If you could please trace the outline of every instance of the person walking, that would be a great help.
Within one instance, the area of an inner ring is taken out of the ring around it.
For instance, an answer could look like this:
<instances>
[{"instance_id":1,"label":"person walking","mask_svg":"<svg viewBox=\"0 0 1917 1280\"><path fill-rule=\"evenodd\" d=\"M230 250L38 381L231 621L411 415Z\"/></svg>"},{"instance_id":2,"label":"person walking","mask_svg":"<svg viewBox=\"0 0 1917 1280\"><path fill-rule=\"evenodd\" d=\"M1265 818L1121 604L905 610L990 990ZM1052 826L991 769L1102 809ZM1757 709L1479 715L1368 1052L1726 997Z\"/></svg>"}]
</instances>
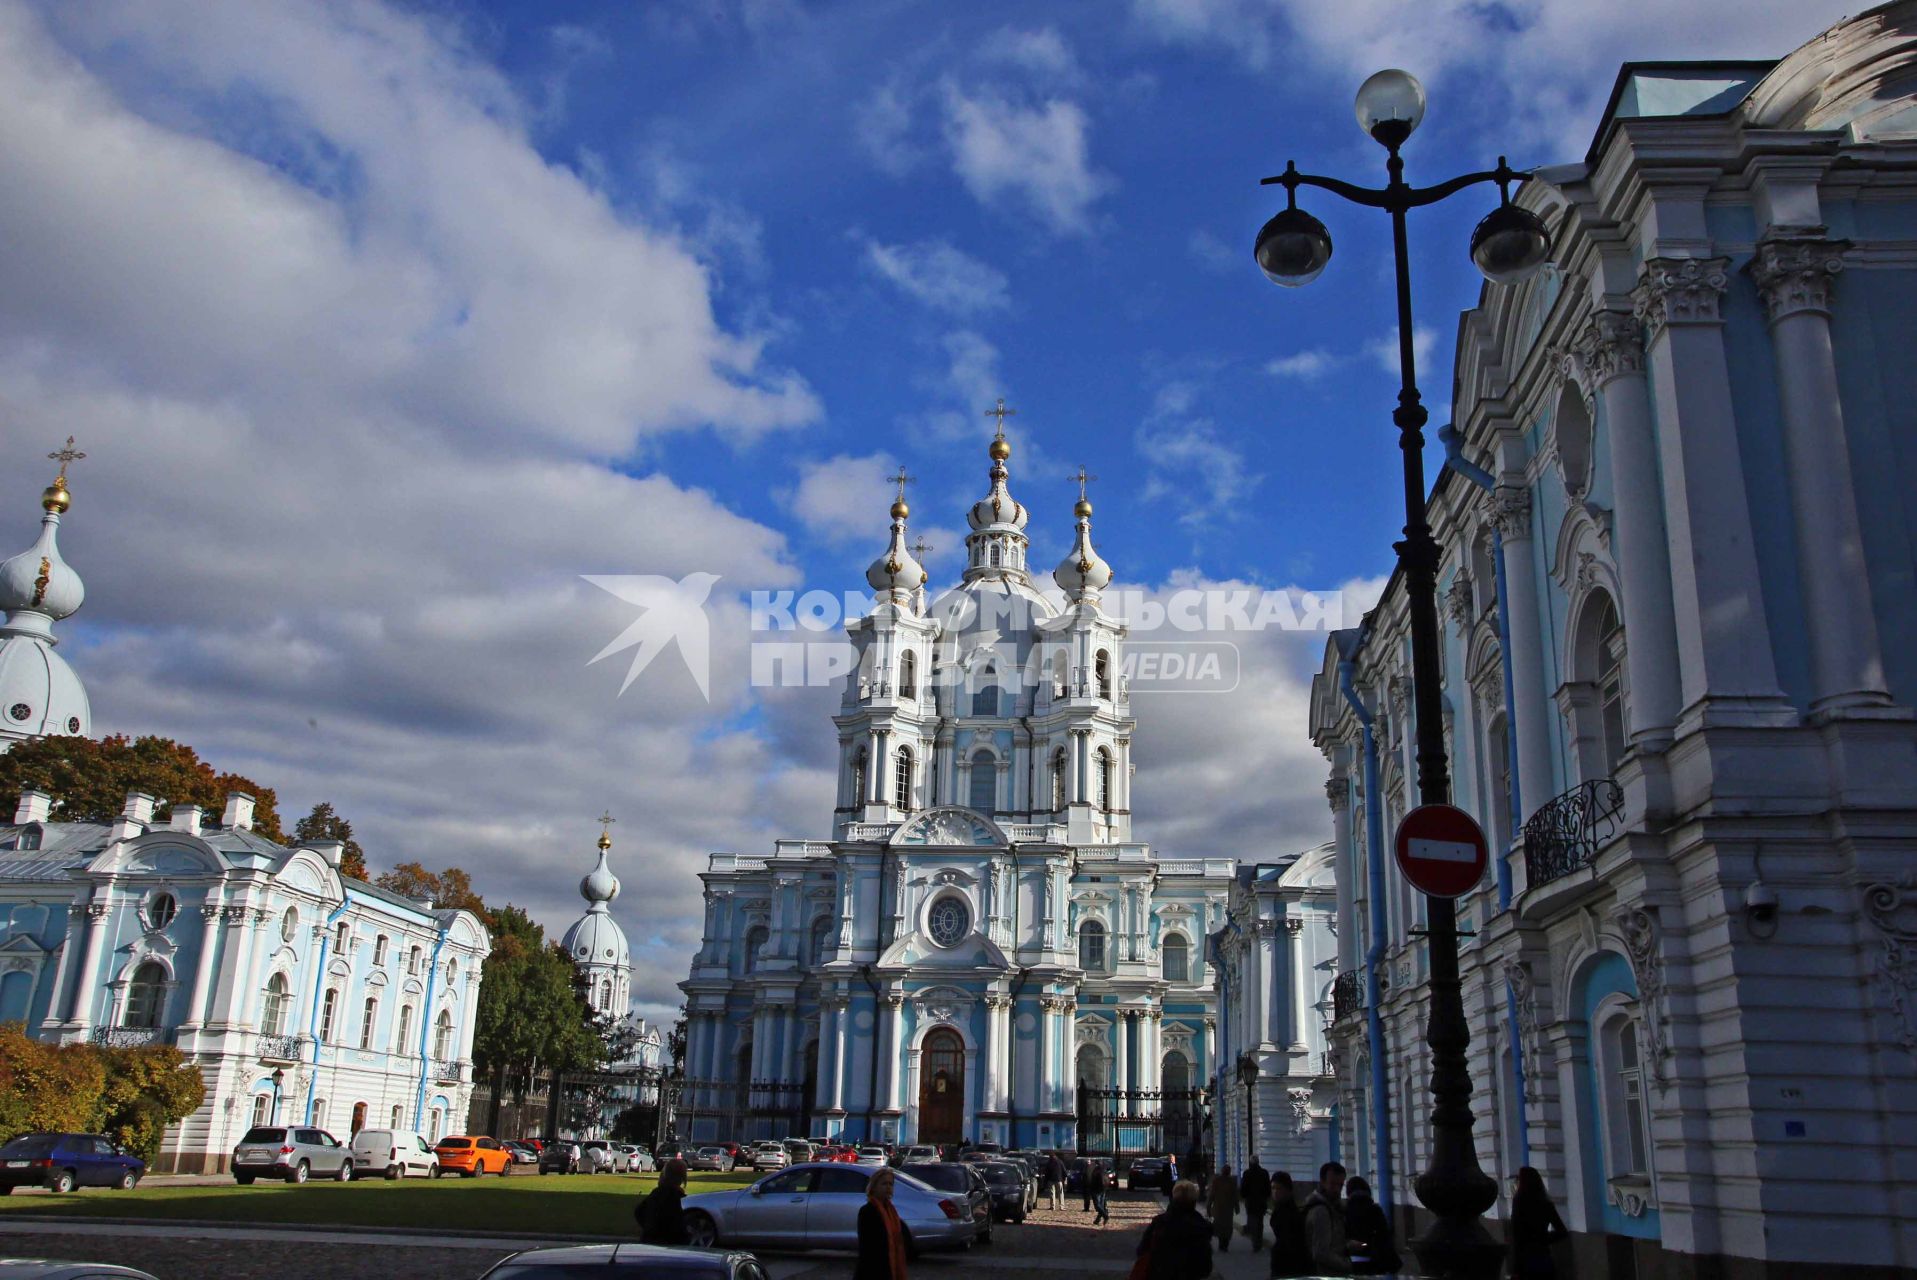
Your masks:
<instances>
[{"instance_id":1,"label":"person walking","mask_svg":"<svg viewBox=\"0 0 1917 1280\"><path fill-rule=\"evenodd\" d=\"M1094 1163L1090 1158L1081 1156L1077 1164L1083 1203L1081 1212L1090 1212L1092 1208L1092 1171Z\"/></svg>"},{"instance_id":2,"label":"person walking","mask_svg":"<svg viewBox=\"0 0 1917 1280\"><path fill-rule=\"evenodd\" d=\"M1556 1280L1558 1273L1551 1247L1569 1234L1547 1192L1542 1177L1534 1167L1526 1166L1518 1170L1509 1223L1510 1255L1510 1275L1516 1280Z\"/></svg>"},{"instance_id":3,"label":"person walking","mask_svg":"<svg viewBox=\"0 0 1917 1280\"><path fill-rule=\"evenodd\" d=\"M1212 1227L1221 1252L1228 1252L1237 1209L1238 1185L1228 1164L1221 1163L1209 1186L1209 1203Z\"/></svg>"},{"instance_id":4,"label":"person walking","mask_svg":"<svg viewBox=\"0 0 1917 1280\"><path fill-rule=\"evenodd\" d=\"M1403 1263L1395 1244L1394 1233L1384 1212L1372 1196L1367 1182L1360 1177L1351 1177L1346 1184L1346 1228L1348 1251L1351 1256L1354 1274L1389 1274L1397 1272Z\"/></svg>"},{"instance_id":5,"label":"person walking","mask_svg":"<svg viewBox=\"0 0 1917 1280\"><path fill-rule=\"evenodd\" d=\"M1055 1151L1047 1155L1043 1163L1044 1177L1050 1208L1055 1211L1062 1211L1066 1170Z\"/></svg>"},{"instance_id":6,"label":"person walking","mask_svg":"<svg viewBox=\"0 0 1917 1280\"><path fill-rule=\"evenodd\" d=\"M1090 1177L1092 1192L1092 1200L1095 1211L1094 1226L1106 1223L1110 1220L1108 1199L1111 1180L1102 1161L1093 1161Z\"/></svg>"},{"instance_id":7,"label":"person walking","mask_svg":"<svg viewBox=\"0 0 1917 1280\"><path fill-rule=\"evenodd\" d=\"M1318 1183L1303 1205L1303 1217L1312 1266L1317 1273L1344 1275L1351 1273L1344 1208L1340 1200L1347 1171L1340 1163L1333 1161L1321 1166Z\"/></svg>"},{"instance_id":8,"label":"person walking","mask_svg":"<svg viewBox=\"0 0 1917 1280\"><path fill-rule=\"evenodd\" d=\"M892 1201L896 1172L888 1167L875 1171L868 1182L867 1203L860 1208L857 1219L857 1256L853 1280L906 1280L905 1231Z\"/></svg>"},{"instance_id":9,"label":"person walking","mask_svg":"<svg viewBox=\"0 0 1917 1280\"><path fill-rule=\"evenodd\" d=\"M641 1243L671 1247L689 1244L682 1205L686 1192L688 1166L682 1159L675 1157L669 1161L661 1173L656 1187L635 1206L635 1217L639 1223Z\"/></svg>"},{"instance_id":10,"label":"person walking","mask_svg":"<svg viewBox=\"0 0 1917 1280\"><path fill-rule=\"evenodd\" d=\"M1302 1211L1297 1203L1293 1181L1287 1172L1280 1170L1271 1175L1271 1201L1270 1220L1272 1231L1270 1274L1275 1278L1310 1276L1313 1270Z\"/></svg>"},{"instance_id":11,"label":"person walking","mask_svg":"<svg viewBox=\"0 0 1917 1280\"><path fill-rule=\"evenodd\" d=\"M1176 1154L1166 1156L1166 1171L1164 1177L1164 1188L1169 1203L1180 1179L1180 1173Z\"/></svg>"},{"instance_id":12,"label":"person walking","mask_svg":"<svg viewBox=\"0 0 1917 1280\"><path fill-rule=\"evenodd\" d=\"M1269 1173L1263 1168L1257 1155L1253 1154L1245 1171L1240 1180L1240 1195L1246 1215L1246 1230L1251 1240L1253 1253L1262 1251L1264 1244L1263 1236L1265 1213L1270 1200L1271 1182Z\"/></svg>"},{"instance_id":13,"label":"person walking","mask_svg":"<svg viewBox=\"0 0 1917 1280\"><path fill-rule=\"evenodd\" d=\"M1144 1280L1206 1280L1212 1273L1211 1224L1198 1210L1199 1188L1195 1182L1181 1180L1173 1184L1168 1209L1151 1220L1141 1239L1133 1272Z\"/></svg>"}]
</instances>

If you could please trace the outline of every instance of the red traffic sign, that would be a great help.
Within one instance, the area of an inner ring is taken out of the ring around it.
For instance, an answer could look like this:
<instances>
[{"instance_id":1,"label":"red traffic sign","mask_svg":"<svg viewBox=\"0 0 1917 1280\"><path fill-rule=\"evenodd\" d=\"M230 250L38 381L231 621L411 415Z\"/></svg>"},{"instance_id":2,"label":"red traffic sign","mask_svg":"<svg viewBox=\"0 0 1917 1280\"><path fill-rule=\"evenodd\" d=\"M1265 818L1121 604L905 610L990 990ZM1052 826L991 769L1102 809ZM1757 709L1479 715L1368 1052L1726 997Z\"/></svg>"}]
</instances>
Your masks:
<instances>
[{"instance_id":1,"label":"red traffic sign","mask_svg":"<svg viewBox=\"0 0 1917 1280\"><path fill-rule=\"evenodd\" d=\"M1433 804L1417 807L1403 817L1394 840L1396 861L1405 878L1419 891L1434 897L1454 898L1466 893L1480 881L1488 864L1488 843L1480 826L1469 814L1451 805Z\"/></svg>"}]
</instances>

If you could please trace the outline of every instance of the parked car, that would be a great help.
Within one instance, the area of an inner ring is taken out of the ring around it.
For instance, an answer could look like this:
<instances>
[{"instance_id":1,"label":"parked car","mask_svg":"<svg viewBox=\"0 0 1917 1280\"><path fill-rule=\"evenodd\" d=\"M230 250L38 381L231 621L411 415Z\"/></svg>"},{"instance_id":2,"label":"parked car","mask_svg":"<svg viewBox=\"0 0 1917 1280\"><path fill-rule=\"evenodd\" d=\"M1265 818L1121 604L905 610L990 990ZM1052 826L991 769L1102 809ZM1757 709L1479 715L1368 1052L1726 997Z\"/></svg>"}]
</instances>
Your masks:
<instances>
[{"instance_id":1,"label":"parked car","mask_svg":"<svg viewBox=\"0 0 1917 1280\"><path fill-rule=\"evenodd\" d=\"M419 1133L385 1129L362 1129L352 1137L350 1148L355 1176L382 1175L389 1179L398 1179L416 1173L425 1176L436 1176L440 1164L433 1149Z\"/></svg>"},{"instance_id":2,"label":"parked car","mask_svg":"<svg viewBox=\"0 0 1917 1280\"><path fill-rule=\"evenodd\" d=\"M502 1144L507 1150L515 1164L537 1165L539 1157L539 1148L529 1140L502 1140Z\"/></svg>"},{"instance_id":3,"label":"parked car","mask_svg":"<svg viewBox=\"0 0 1917 1280\"><path fill-rule=\"evenodd\" d=\"M350 1181L354 1171L352 1152L323 1129L303 1127L257 1126L245 1133L235 1148L232 1165L235 1180L242 1185L249 1185L258 1177L281 1178L290 1183L305 1183L310 1177L331 1176L342 1182Z\"/></svg>"},{"instance_id":4,"label":"parked car","mask_svg":"<svg viewBox=\"0 0 1917 1280\"><path fill-rule=\"evenodd\" d=\"M0 1259L0 1280L157 1280L150 1273L116 1265L41 1259Z\"/></svg>"},{"instance_id":5,"label":"parked car","mask_svg":"<svg viewBox=\"0 0 1917 1280\"><path fill-rule=\"evenodd\" d=\"M616 1149L623 1158L622 1170L626 1172L652 1172L655 1168L655 1161L649 1152L642 1146L634 1144L618 1144Z\"/></svg>"},{"instance_id":6,"label":"parked car","mask_svg":"<svg viewBox=\"0 0 1917 1280\"><path fill-rule=\"evenodd\" d=\"M563 1276L623 1277L670 1280L767 1280L767 1270L748 1252L703 1252L659 1246L625 1243L531 1249L508 1256L483 1275L482 1280L551 1280Z\"/></svg>"},{"instance_id":7,"label":"parked car","mask_svg":"<svg viewBox=\"0 0 1917 1280\"><path fill-rule=\"evenodd\" d=\"M795 1249L827 1248L848 1249L857 1247L857 1214L866 1201L866 1186L874 1171L865 1167L826 1163L809 1163L768 1175L746 1188L707 1192L687 1197L683 1203L687 1233L694 1248L756 1244ZM965 1201L932 1188L908 1171L897 1176L892 1200L906 1231L908 1249L914 1252L966 1248L974 1241L978 1230Z\"/></svg>"},{"instance_id":8,"label":"parked car","mask_svg":"<svg viewBox=\"0 0 1917 1280\"><path fill-rule=\"evenodd\" d=\"M783 1146L775 1142L768 1142L754 1146L748 1153L748 1161L753 1171L761 1171L787 1168L792 1162L790 1155Z\"/></svg>"},{"instance_id":9,"label":"parked car","mask_svg":"<svg viewBox=\"0 0 1917 1280\"><path fill-rule=\"evenodd\" d=\"M573 1143L561 1141L550 1141L541 1149L538 1170L541 1175L552 1173L563 1174L580 1173L583 1167L579 1147Z\"/></svg>"},{"instance_id":10,"label":"parked car","mask_svg":"<svg viewBox=\"0 0 1917 1280\"><path fill-rule=\"evenodd\" d=\"M993 1214L989 1189L974 1165L954 1161L950 1162L909 1162L901 1169L901 1176L910 1176L938 1191L956 1199L962 1197L972 1220L976 1239L983 1243L989 1243L992 1237Z\"/></svg>"},{"instance_id":11,"label":"parked car","mask_svg":"<svg viewBox=\"0 0 1917 1280\"><path fill-rule=\"evenodd\" d=\"M796 1164L820 1161L822 1158L817 1147L808 1140L800 1139L787 1139L781 1144L786 1152L791 1163Z\"/></svg>"},{"instance_id":12,"label":"parked car","mask_svg":"<svg viewBox=\"0 0 1917 1280\"><path fill-rule=\"evenodd\" d=\"M488 1136L453 1135L440 1139L434 1150L440 1164L438 1177L453 1172L470 1179L490 1173L505 1175L511 1172L512 1158L500 1142Z\"/></svg>"},{"instance_id":13,"label":"parked car","mask_svg":"<svg viewBox=\"0 0 1917 1280\"><path fill-rule=\"evenodd\" d=\"M880 1167L886 1164L886 1153L884 1147L867 1145L857 1148L855 1162L862 1167Z\"/></svg>"},{"instance_id":14,"label":"parked car","mask_svg":"<svg viewBox=\"0 0 1917 1280\"><path fill-rule=\"evenodd\" d=\"M1076 1192L1080 1190L1086 1166L1082 1166L1079 1161L1067 1161L1067 1173L1066 1186L1068 1191ZM1112 1174L1111 1161L1103 1160L1091 1160L1088 1165L1103 1168L1106 1172L1109 1180Z\"/></svg>"},{"instance_id":15,"label":"parked car","mask_svg":"<svg viewBox=\"0 0 1917 1280\"><path fill-rule=\"evenodd\" d=\"M924 1145L912 1145L904 1148L894 1153L892 1160L895 1166L902 1167L907 1164L922 1162L938 1162L943 1158L938 1146Z\"/></svg>"},{"instance_id":16,"label":"parked car","mask_svg":"<svg viewBox=\"0 0 1917 1280\"><path fill-rule=\"evenodd\" d=\"M980 1162L973 1166L986 1183L992 1213L997 1219L1022 1223L1035 1204L1028 1173L1021 1164L995 1159Z\"/></svg>"},{"instance_id":17,"label":"parked car","mask_svg":"<svg viewBox=\"0 0 1917 1280\"><path fill-rule=\"evenodd\" d=\"M687 1159L687 1171L731 1172L734 1167L732 1156L721 1146L706 1146L699 1149Z\"/></svg>"},{"instance_id":18,"label":"parked car","mask_svg":"<svg viewBox=\"0 0 1917 1280\"><path fill-rule=\"evenodd\" d=\"M15 1186L43 1186L59 1194L87 1185L132 1190L146 1170L144 1162L128 1153L111 1138L96 1134L42 1132L22 1135L0 1147L0 1195L10 1194Z\"/></svg>"}]
</instances>

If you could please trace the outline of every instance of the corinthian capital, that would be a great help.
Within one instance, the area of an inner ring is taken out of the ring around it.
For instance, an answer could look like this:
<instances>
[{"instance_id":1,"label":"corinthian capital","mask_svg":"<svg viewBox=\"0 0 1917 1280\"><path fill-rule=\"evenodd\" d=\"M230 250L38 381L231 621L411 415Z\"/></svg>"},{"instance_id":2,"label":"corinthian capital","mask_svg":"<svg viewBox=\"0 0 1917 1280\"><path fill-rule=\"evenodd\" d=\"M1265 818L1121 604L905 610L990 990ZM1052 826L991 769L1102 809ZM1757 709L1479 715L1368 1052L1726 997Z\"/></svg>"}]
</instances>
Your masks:
<instances>
[{"instance_id":1,"label":"corinthian capital","mask_svg":"<svg viewBox=\"0 0 1917 1280\"><path fill-rule=\"evenodd\" d=\"M1638 286L1632 292L1634 315L1647 329L1651 340L1667 325L1720 323L1720 300L1728 285L1728 258L1655 258L1645 261Z\"/></svg>"},{"instance_id":2,"label":"corinthian capital","mask_svg":"<svg viewBox=\"0 0 1917 1280\"><path fill-rule=\"evenodd\" d=\"M1636 316L1613 310L1599 310L1592 313L1561 354L1561 369L1576 382L1587 401L1607 383L1618 376L1642 373L1644 356L1640 322Z\"/></svg>"},{"instance_id":3,"label":"corinthian capital","mask_svg":"<svg viewBox=\"0 0 1917 1280\"><path fill-rule=\"evenodd\" d=\"M1491 497L1490 519L1504 539L1529 538L1531 530L1531 496L1528 489L1514 486L1500 486Z\"/></svg>"},{"instance_id":4,"label":"corinthian capital","mask_svg":"<svg viewBox=\"0 0 1917 1280\"><path fill-rule=\"evenodd\" d=\"M1350 800L1350 783L1347 777L1340 776L1328 779L1324 786L1331 809L1336 813L1348 808Z\"/></svg>"},{"instance_id":5,"label":"corinthian capital","mask_svg":"<svg viewBox=\"0 0 1917 1280\"><path fill-rule=\"evenodd\" d=\"M1811 237L1777 237L1760 242L1747 268L1758 288L1772 323L1803 311L1830 312L1836 276L1844 269L1843 255L1851 242Z\"/></svg>"}]
</instances>

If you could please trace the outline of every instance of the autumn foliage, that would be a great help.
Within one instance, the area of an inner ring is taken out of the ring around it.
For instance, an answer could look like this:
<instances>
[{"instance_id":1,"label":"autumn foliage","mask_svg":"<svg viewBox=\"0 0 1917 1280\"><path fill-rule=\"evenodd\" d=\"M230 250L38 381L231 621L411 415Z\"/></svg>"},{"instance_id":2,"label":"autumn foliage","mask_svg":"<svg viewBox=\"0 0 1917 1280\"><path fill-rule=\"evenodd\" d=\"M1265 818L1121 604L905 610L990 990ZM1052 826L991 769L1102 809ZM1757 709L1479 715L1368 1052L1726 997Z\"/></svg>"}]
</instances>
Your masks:
<instances>
[{"instance_id":1,"label":"autumn foliage","mask_svg":"<svg viewBox=\"0 0 1917 1280\"><path fill-rule=\"evenodd\" d=\"M80 1044L54 1045L28 1038L21 1023L0 1024L0 1140L31 1131L104 1133L150 1164L168 1126L194 1112L204 1100L204 1082L200 1073L175 1046L163 1045L132 1048L108 1048Z\"/></svg>"},{"instance_id":2,"label":"autumn foliage","mask_svg":"<svg viewBox=\"0 0 1917 1280\"><path fill-rule=\"evenodd\" d=\"M121 734L96 740L80 736L52 735L20 741L0 755L0 800L10 804L26 789L37 789L52 796L52 817L59 822L110 822L122 812L128 792L142 791L165 802L155 817L166 821L174 804L192 804L220 815L229 792L244 792L256 798L253 829L270 840L282 841L276 792L242 775L219 772L186 744L152 735L131 739Z\"/></svg>"}]
</instances>

